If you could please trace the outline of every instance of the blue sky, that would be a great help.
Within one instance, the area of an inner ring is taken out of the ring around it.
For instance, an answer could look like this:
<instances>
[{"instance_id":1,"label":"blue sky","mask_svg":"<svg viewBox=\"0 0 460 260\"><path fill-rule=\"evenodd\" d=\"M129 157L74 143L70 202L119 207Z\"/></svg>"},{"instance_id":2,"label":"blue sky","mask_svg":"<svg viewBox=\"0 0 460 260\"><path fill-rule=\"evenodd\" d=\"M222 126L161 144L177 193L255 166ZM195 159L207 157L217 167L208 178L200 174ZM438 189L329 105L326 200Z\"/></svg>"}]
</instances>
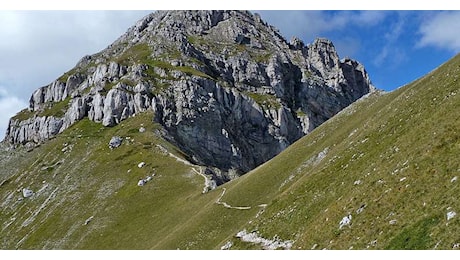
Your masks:
<instances>
[{"instance_id":1,"label":"blue sky","mask_svg":"<svg viewBox=\"0 0 460 260\"><path fill-rule=\"evenodd\" d=\"M460 49L460 12L408 11L256 11L261 13L262 17L279 28L282 33L288 40L295 35L307 43L313 41L315 37L325 37L332 40L341 58L348 56L363 63L375 86L386 91L391 91L422 76L454 56ZM287 19L282 17L291 17Z\"/></svg>"},{"instance_id":2,"label":"blue sky","mask_svg":"<svg viewBox=\"0 0 460 260\"><path fill-rule=\"evenodd\" d=\"M363 63L376 87L388 91L410 82L432 70L455 55L460 49L460 12L444 11L286 11L256 11L269 23L277 27L288 41L293 36L297 36L306 43L310 43L317 37L325 37L332 40L341 58L348 56ZM0 140L5 133L8 119L16 113L27 106L29 97L34 90L49 83L73 67L82 56L100 51L111 43L137 21L150 11L11 11L2 10L0 16L0 99Z\"/></svg>"}]
</instances>

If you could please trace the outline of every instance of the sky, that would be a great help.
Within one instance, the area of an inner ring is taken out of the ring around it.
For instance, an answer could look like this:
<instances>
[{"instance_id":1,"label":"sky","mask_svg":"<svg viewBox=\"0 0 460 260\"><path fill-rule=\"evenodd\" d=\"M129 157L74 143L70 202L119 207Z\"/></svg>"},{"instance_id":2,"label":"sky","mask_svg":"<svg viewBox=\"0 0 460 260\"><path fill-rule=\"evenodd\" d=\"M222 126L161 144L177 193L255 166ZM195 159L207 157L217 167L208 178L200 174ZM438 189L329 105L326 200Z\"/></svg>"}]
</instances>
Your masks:
<instances>
[{"instance_id":1,"label":"sky","mask_svg":"<svg viewBox=\"0 0 460 260\"><path fill-rule=\"evenodd\" d=\"M369 73L371 80L377 88L387 91L391 91L420 77L437 67L458 53L460 48L460 11L381 11L377 10L359 11L318 9L314 10L257 10L251 7L252 12L260 13L262 18L279 29L281 33L288 41L292 36L296 36L308 44L318 37L326 37L333 42L341 58L350 57L361 62ZM33 91L42 86L49 84L74 66L85 55L95 53L105 48L120 36L139 19L151 12L147 10L122 10L104 11L96 10L90 11L85 9L81 11L68 10L62 11L22 10L16 11L0 9L0 140L4 137L9 118L28 106L28 101ZM169 9L185 9L183 8L165 8Z\"/></svg>"}]
</instances>

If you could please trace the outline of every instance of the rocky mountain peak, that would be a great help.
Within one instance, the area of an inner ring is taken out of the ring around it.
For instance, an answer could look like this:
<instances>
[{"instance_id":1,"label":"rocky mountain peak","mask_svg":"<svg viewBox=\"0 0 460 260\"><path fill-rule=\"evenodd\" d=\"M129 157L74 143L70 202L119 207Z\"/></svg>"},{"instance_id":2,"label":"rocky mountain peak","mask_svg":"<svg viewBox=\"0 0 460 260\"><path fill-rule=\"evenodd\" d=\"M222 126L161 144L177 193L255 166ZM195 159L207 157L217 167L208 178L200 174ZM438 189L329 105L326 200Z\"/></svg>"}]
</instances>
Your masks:
<instances>
[{"instance_id":1,"label":"rocky mountain peak","mask_svg":"<svg viewBox=\"0 0 460 260\"><path fill-rule=\"evenodd\" d=\"M15 144L38 144L61 133L84 117L108 127L119 124L123 120L148 110L155 112L154 120L164 128L163 137L182 149L194 163L207 166L219 181L223 182L248 171L273 157L295 141L362 96L374 90L366 71L360 63L350 59L345 59L341 61L331 41L320 38L306 45L297 38L287 42L274 27L264 22L259 15L244 11L158 11L143 18L118 39L101 52L83 57L75 67L48 85L38 89L31 95L29 108L19 113L10 120L5 141Z\"/></svg>"},{"instance_id":2,"label":"rocky mountain peak","mask_svg":"<svg viewBox=\"0 0 460 260\"><path fill-rule=\"evenodd\" d=\"M323 38L316 38L312 44L308 46L308 53L311 58L312 63L324 65L323 69L331 69L338 66L340 62L339 61L339 57L333 44L330 40Z\"/></svg>"}]
</instances>

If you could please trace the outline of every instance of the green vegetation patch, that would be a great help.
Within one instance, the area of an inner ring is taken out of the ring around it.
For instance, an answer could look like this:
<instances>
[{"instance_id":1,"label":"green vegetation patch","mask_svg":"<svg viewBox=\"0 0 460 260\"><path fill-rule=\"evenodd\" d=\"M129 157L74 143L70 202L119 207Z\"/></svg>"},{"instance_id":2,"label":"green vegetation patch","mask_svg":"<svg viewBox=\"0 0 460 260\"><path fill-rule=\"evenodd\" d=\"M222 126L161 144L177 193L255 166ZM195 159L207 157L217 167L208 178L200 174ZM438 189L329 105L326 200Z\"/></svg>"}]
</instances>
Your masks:
<instances>
[{"instance_id":1,"label":"green vegetation patch","mask_svg":"<svg viewBox=\"0 0 460 260\"><path fill-rule=\"evenodd\" d=\"M215 79L205 73L202 72L190 66L177 66L179 67L174 67L175 69L184 73L190 76L194 76L211 79L211 80L215 80Z\"/></svg>"},{"instance_id":2,"label":"green vegetation patch","mask_svg":"<svg viewBox=\"0 0 460 260\"><path fill-rule=\"evenodd\" d=\"M195 35L188 35L187 38L188 42L192 44L193 45L207 45L209 41L202 37Z\"/></svg>"},{"instance_id":3,"label":"green vegetation patch","mask_svg":"<svg viewBox=\"0 0 460 260\"><path fill-rule=\"evenodd\" d=\"M265 109L277 109L281 108L281 104L280 103L277 99L275 95L267 94L261 94L247 91L243 93L248 96Z\"/></svg>"},{"instance_id":4,"label":"green vegetation patch","mask_svg":"<svg viewBox=\"0 0 460 260\"><path fill-rule=\"evenodd\" d=\"M71 75L73 75L77 72L77 68L74 68L72 69L67 72L66 72L61 76L57 79L57 80L61 82L66 83L68 79Z\"/></svg>"},{"instance_id":5,"label":"green vegetation patch","mask_svg":"<svg viewBox=\"0 0 460 260\"><path fill-rule=\"evenodd\" d=\"M65 100L58 102L50 102L45 106L46 108L42 111L38 113L38 117L51 116L62 118L65 114L65 113L69 107L71 98L70 96L65 99Z\"/></svg>"},{"instance_id":6,"label":"green vegetation patch","mask_svg":"<svg viewBox=\"0 0 460 260\"><path fill-rule=\"evenodd\" d=\"M136 86L136 82L130 79L123 78L119 81L124 84L132 87Z\"/></svg>"},{"instance_id":7,"label":"green vegetation patch","mask_svg":"<svg viewBox=\"0 0 460 260\"><path fill-rule=\"evenodd\" d=\"M435 242L430 236L431 230L433 226L437 225L440 221L439 216L429 217L420 220L410 226L405 228L389 242L388 246L384 249L389 250L416 250L429 249L434 246Z\"/></svg>"},{"instance_id":8,"label":"green vegetation patch","mask_svg":"<svg viewBox=\"0 0 460 260\"><path fill-rule=\"evenodd\" d=\"M300 117L298 118L302 117L307 116L307 114L299 108L299 109L296 110L296 113L297 117Z\"/></svg>"},{"instance_id":9,"label":"green vegetation patch","mask_svg":"<svg viewBox=\"0 0 460 260\"><path fill-rule=\"evenodd\" d=\"M151 48L146 44L145 43L141 43L133 46L128 49L119 57L114 61L118 63L119 64L127 66L129 65L138 63L139 64L145 64L150 60L150 56L152 52Z\"/></svg>"},{"instance_id":10,"label":"green vegetation patch","mask_svg":"<svg viewBox=\"0 0 460 260\"><path fill-rule=\"evenodd\" d=\"M154 82L154 86L151 91L152 94L156 95L162 93L170 87L170 83L166 82L168 81L160 80L155 80Z\"/></svg>"},{"instance_id":11,"label":"green vegetation patch","mask_svg":"<svg viewBox=\"0 0 460 260\"><path fill-rule=\"evenodd\" d=\"M162 60L162 57L153 58L151 55L152 51L150 47L146 44L138 44L133 46L124 52L116 61L118 63L123 65L138 64L144 64L149 66L149 68L146 72L148 79L153 80L159 78L159 75L156 74L153 69L155 67L163 69L168 73L173 70L180 71L190 76L196 76L210 79L214 79L212 77L190 66L173 66L170 62ZM166 54L163 55L165 59L177 59L181 58L181 53L176 49L166 48L167 50ZM172 78L168 78L166 79L172 80Z\"/></svg>"},{"instance_id":12,"label":"green vegetation patch","mask_svg":"<svg viewBox=\"0 0 460 260\"><path fill-rule=\"evenodd\" d=\"M91 62L83 67L75 67L72 69L66 72L61 76L57 79L59 81L63 83L66 83L69 77L78 73L85 75L89 73L88 72L89 68L96 66L95 65L94 61L91 61Z\"/></svg>"},{"instance_id":13,"label":"green vegetation patch","mask_svg":"<svg viewBox=\"0 0 460 260\"><path fill-rule=\"evenodd\" d=\"M17 113L14 117L12 117L13 120L17 120L22 121L26 120L34 116L36 114L32 111L31 111L27 108L26 108Z\"/></svg>"}]
</instances>

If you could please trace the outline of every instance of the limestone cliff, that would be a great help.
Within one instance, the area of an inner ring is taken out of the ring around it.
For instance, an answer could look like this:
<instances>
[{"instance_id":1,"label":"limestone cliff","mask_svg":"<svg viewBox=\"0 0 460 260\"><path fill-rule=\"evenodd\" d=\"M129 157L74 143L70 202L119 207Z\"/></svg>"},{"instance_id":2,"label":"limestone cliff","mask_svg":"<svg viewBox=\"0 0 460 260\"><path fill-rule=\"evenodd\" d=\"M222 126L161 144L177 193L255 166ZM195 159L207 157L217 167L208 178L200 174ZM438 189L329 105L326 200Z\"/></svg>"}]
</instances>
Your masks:
<instances>
[{"instance_id":1,"label":"limestone cliff","mask_svg":"<svg viewBox=\"0 0 460 260\"><path fill-rule=\"evenodd\" d=\"M50 84L36 90L31 96L29 108L19 113L10 120L5 140L13 144L41 143L62 132L76 122L86 117L107 127L113 126L125 119L148 110L155 111L154 119L164 127L164 137L181 148L194 163L207 166L222 182L248 171L268 160L350 104L374 89L364 68L359 62L349 59L340 60L332 43L326 39L316 39L313 43L306 45L296 37L288 43L274 27L267 24L256 14L240 11L158 11L143 18L112 44L99 53L83 57L74 68Z\"/></svg>"}]
</instances>

